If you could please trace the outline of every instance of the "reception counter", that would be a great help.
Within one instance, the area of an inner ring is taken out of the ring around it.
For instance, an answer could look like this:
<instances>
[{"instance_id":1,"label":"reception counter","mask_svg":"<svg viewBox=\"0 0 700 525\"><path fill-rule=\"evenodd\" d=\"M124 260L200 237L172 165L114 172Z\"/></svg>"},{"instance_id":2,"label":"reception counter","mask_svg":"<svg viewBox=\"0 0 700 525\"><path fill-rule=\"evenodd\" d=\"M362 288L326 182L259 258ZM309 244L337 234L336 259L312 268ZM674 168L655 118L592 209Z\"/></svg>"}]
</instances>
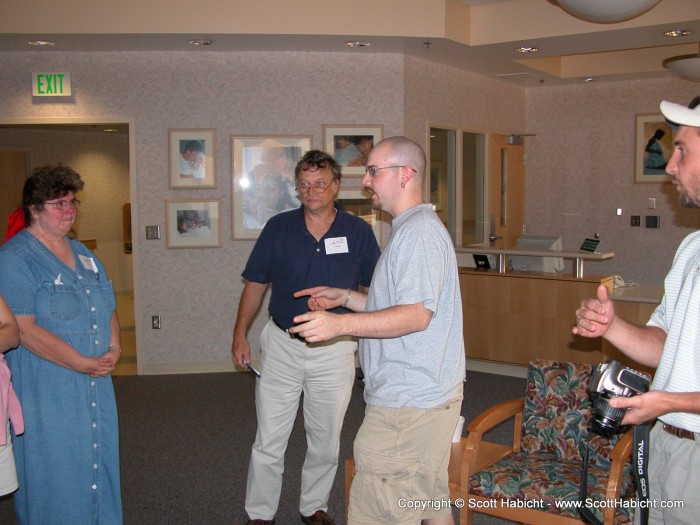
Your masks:
<instances>
[{"instance_id":1,"label":"reception counter","mask_svg":"<svg viewBox=\"0 0 700 525\"><path fill-rule=\"evenodd\" d=\"M575 319L575 312L583 299L595 296L597 287L603 283L612 291L612 276L590 276L580 277L558 274L545 274L489 271L461 268L459 276L463 307L463 319L468 359L479 359L509 364L526 365L533 359L547 359L589 363L600 363L602 356L602 339L589 339L575 336L570 332Z\"/></svg>"},{"instance_id":2,"label":"reception counter","mask_svg":"<svg viewBox=\"0 0 700 525\"><path fill-rule=\"evenodd\" d=\"M577 276L557 274L487 271L461 267L459 272L467 358L512 365L526 365L533 359L547 359L596 364L609 357L616 359L629 366L640 368L600 338L589 339L573 335L571 329L575 321L575 312L582 300L594 297L599 284L607 286L614 301L617 314L634 323L645 324L662 295L662 287L646 286L613 289L613 276Z\"/></svg>"}]
</instances>

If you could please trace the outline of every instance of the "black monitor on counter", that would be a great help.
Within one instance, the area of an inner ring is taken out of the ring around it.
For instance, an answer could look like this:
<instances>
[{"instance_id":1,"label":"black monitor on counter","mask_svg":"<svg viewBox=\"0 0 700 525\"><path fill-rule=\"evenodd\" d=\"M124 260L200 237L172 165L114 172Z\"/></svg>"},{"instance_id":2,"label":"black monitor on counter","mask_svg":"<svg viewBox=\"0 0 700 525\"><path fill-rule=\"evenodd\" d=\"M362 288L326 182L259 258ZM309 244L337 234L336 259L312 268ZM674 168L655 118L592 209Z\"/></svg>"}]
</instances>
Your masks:
<instances>
[{"instance_id":1,"label":"black monitor on counter","mask_svg":"<svg viewBox=\"0 0 700 525\"><path fill-rule=\"evenodd\" d=\"M559 257L539 256L509 255L509 263L512 271L540 272L549 273L558 273L563 272L565 268L563 258ZM536 251L562 251L563 245L560 237L554 236L524 235L517 240L516 248L525 250Z\"/></svg>"}]
</instances>

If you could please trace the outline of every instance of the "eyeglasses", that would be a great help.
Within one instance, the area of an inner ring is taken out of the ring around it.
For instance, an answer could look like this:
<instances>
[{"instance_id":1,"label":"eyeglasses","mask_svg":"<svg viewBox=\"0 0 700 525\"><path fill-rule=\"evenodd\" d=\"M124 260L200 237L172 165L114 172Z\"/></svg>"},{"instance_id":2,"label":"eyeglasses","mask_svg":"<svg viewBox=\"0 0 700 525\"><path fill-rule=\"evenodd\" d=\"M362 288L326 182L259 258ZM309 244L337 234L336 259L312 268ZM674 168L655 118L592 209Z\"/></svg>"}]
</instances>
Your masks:
<instances>
[{"instance_id":1,"label":"eyeglasses","mask_svg":"<svg viewBox=\"0 0 700 525\"><path fill-rule=\"evenodd\" d=\"M44 205L50 205L54 206L57 210L61 211L65 211L66 209L71 208L77 209L79 207L80 201L76 199L69 200L71 201L65 200L60 200L52 202L45 202Z\"/></svg>"},{"instance_id":2,"label":"eyeglasses","mask_svg":"<svg viewBox=\"0 0 700 525\"><path fill-rule=\"evenodd\" d=\"M366 167L365 172L367 174L371 177L374 178L380 170L396 168L400 168L409 167L414 173L418 173L411 166L403 165L395 165L397 166L376 167L374 166Z\"/></svg>"},{"instance_id":3,"label":"eyeglasses","mask_svg":"<svg viewBox=\"0 0 700 525\"><path fill-rule=\"evenodd\" d=\"M300 182L296 185L296 189L299 194L304 194L309 193L312 188L314 194L322 193L326 191L332 184L333 180L329 183L320 180L312 184L306 181Z\"/></svg>"}]
</instances>

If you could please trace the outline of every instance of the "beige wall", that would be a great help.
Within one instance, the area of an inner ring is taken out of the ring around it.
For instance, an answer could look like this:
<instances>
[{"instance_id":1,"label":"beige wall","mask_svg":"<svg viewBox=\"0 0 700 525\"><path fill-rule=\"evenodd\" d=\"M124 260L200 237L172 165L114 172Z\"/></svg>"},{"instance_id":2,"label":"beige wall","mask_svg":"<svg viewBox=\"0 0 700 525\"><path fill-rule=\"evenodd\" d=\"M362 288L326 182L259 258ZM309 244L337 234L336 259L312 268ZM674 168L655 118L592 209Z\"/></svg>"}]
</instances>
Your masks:
<instances>
[{"instance_id":1,"label":"beige wall","mask_svg":"<svg viewBox=\"0 0 700 525\"><path fill-rule=\"evenodd\" d=\"M673 211L664 209L666 188L632 184L634 113L653 111L663 95L683 102L695 92L695 85L681 80L592 85L563 88L538 87L527 91L498 81L400 54L375 54L268 52L192 52L66 53L21 52L0 54L0 118L128 117L133 120L135 170L131 188L136 217L135 232L137 331L140 365L146 373L218 370L232 369L229 354L232 326L242 286L240 274L254 242L231 240L231 180L230 139L232 135L312 134L315 147L321 147L323 124L384 124L385 136L405 133L424 145L427 123L450 123L476 132L537 133L528 139L527 220L531 233L551 233L554 221L569 248L594 231L601 230L607 247L616 252L614 271L633 278L637 267L644 267L643 281L660 282L680 238L699 223L695 213L683 213L681 225L674 224ZM223 248L166 250L165 240L145 241L144 225L165 225L166 198L221 198ZM217 188L198 190L170 190L167 183L168 128L216 128ZM31 71L71 71L74 95L68 99L31 99ZM635 208L641 215L648 196L656 196L662 215L662 230L629 229L628 212ZM625 208L625 217L616 223L608 214L618 206ZM162 330L150 329L151 314L162 316ZM264 315L252 330L251 345L257 351L257 337ZM347 179L345 186L358 185L358 180ZM653 253L659 253L659 262L649 262Z\"/></svg>"},{"instance_id":2,"label":"beige wall","mask_svg":"<svg viewBox=\"0 0 700 525\"><path fill-rule=\"evenodd\" d=\"M677 193L672 184L634 184L635 115L641 113L658 113L659 101L665 98L685 104L700 92L696 83L673 78L669 79L592 84L567 87L529 89L526 96L527 131L537 136L526 138L528 158L526 192L527 196L526 217L529 234L561 234L565 249L578 249L582 240L597 231L602 236L601 251L614 251L615 257L609 261L587 264L586 273L605 274L620 274L627 281L661 284L682 238L700 226L700 212L683 208L678 204ZM660 215L661 229L644 228L645 215ZM630 215L641 215L642 227L630 227ZM647 207L649 198L655 198L657 208L653 210ZM616 216L616 208L623 208L623 216Z\"/></svg>"}]
</instances>

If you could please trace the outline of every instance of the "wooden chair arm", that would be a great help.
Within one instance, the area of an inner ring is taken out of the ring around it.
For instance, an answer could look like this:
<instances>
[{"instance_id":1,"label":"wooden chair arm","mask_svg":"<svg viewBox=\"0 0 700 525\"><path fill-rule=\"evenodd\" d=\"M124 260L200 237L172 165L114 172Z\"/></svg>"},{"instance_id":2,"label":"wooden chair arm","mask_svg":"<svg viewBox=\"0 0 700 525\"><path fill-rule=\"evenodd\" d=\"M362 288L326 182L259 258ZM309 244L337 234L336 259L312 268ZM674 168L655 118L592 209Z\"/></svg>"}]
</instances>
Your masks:
<instances>
[{"instance_id":1,"label":"wooden chair arm","mask_svg":"<svg viewBox=\"0 0 700 525\"><path fill-rule=\"evenodd\" d=\"M484 411L468 424L467 428L470 436L473 434L478 434L479 438L487 431L493 428L504 421L522 412L524 407L524 399L520 398L501 402Z\"/></svg>"},{"instance_id":2,"label":"wooden chair arm","mask_svg":"<svg viewBox=\"0 0 700 525\"><path fill-rule=\"evenodd\" d=\"M606 500L616 500L621 497L622 481L625 465L631 456L633 448L633 439L632 430L630 429L621 437L611 452L610 457L611 463L606 494L605 496ZM614 523L615 508L610 507L605 509L604 514L604 524Z\"/></svg>"}]
</instances>

